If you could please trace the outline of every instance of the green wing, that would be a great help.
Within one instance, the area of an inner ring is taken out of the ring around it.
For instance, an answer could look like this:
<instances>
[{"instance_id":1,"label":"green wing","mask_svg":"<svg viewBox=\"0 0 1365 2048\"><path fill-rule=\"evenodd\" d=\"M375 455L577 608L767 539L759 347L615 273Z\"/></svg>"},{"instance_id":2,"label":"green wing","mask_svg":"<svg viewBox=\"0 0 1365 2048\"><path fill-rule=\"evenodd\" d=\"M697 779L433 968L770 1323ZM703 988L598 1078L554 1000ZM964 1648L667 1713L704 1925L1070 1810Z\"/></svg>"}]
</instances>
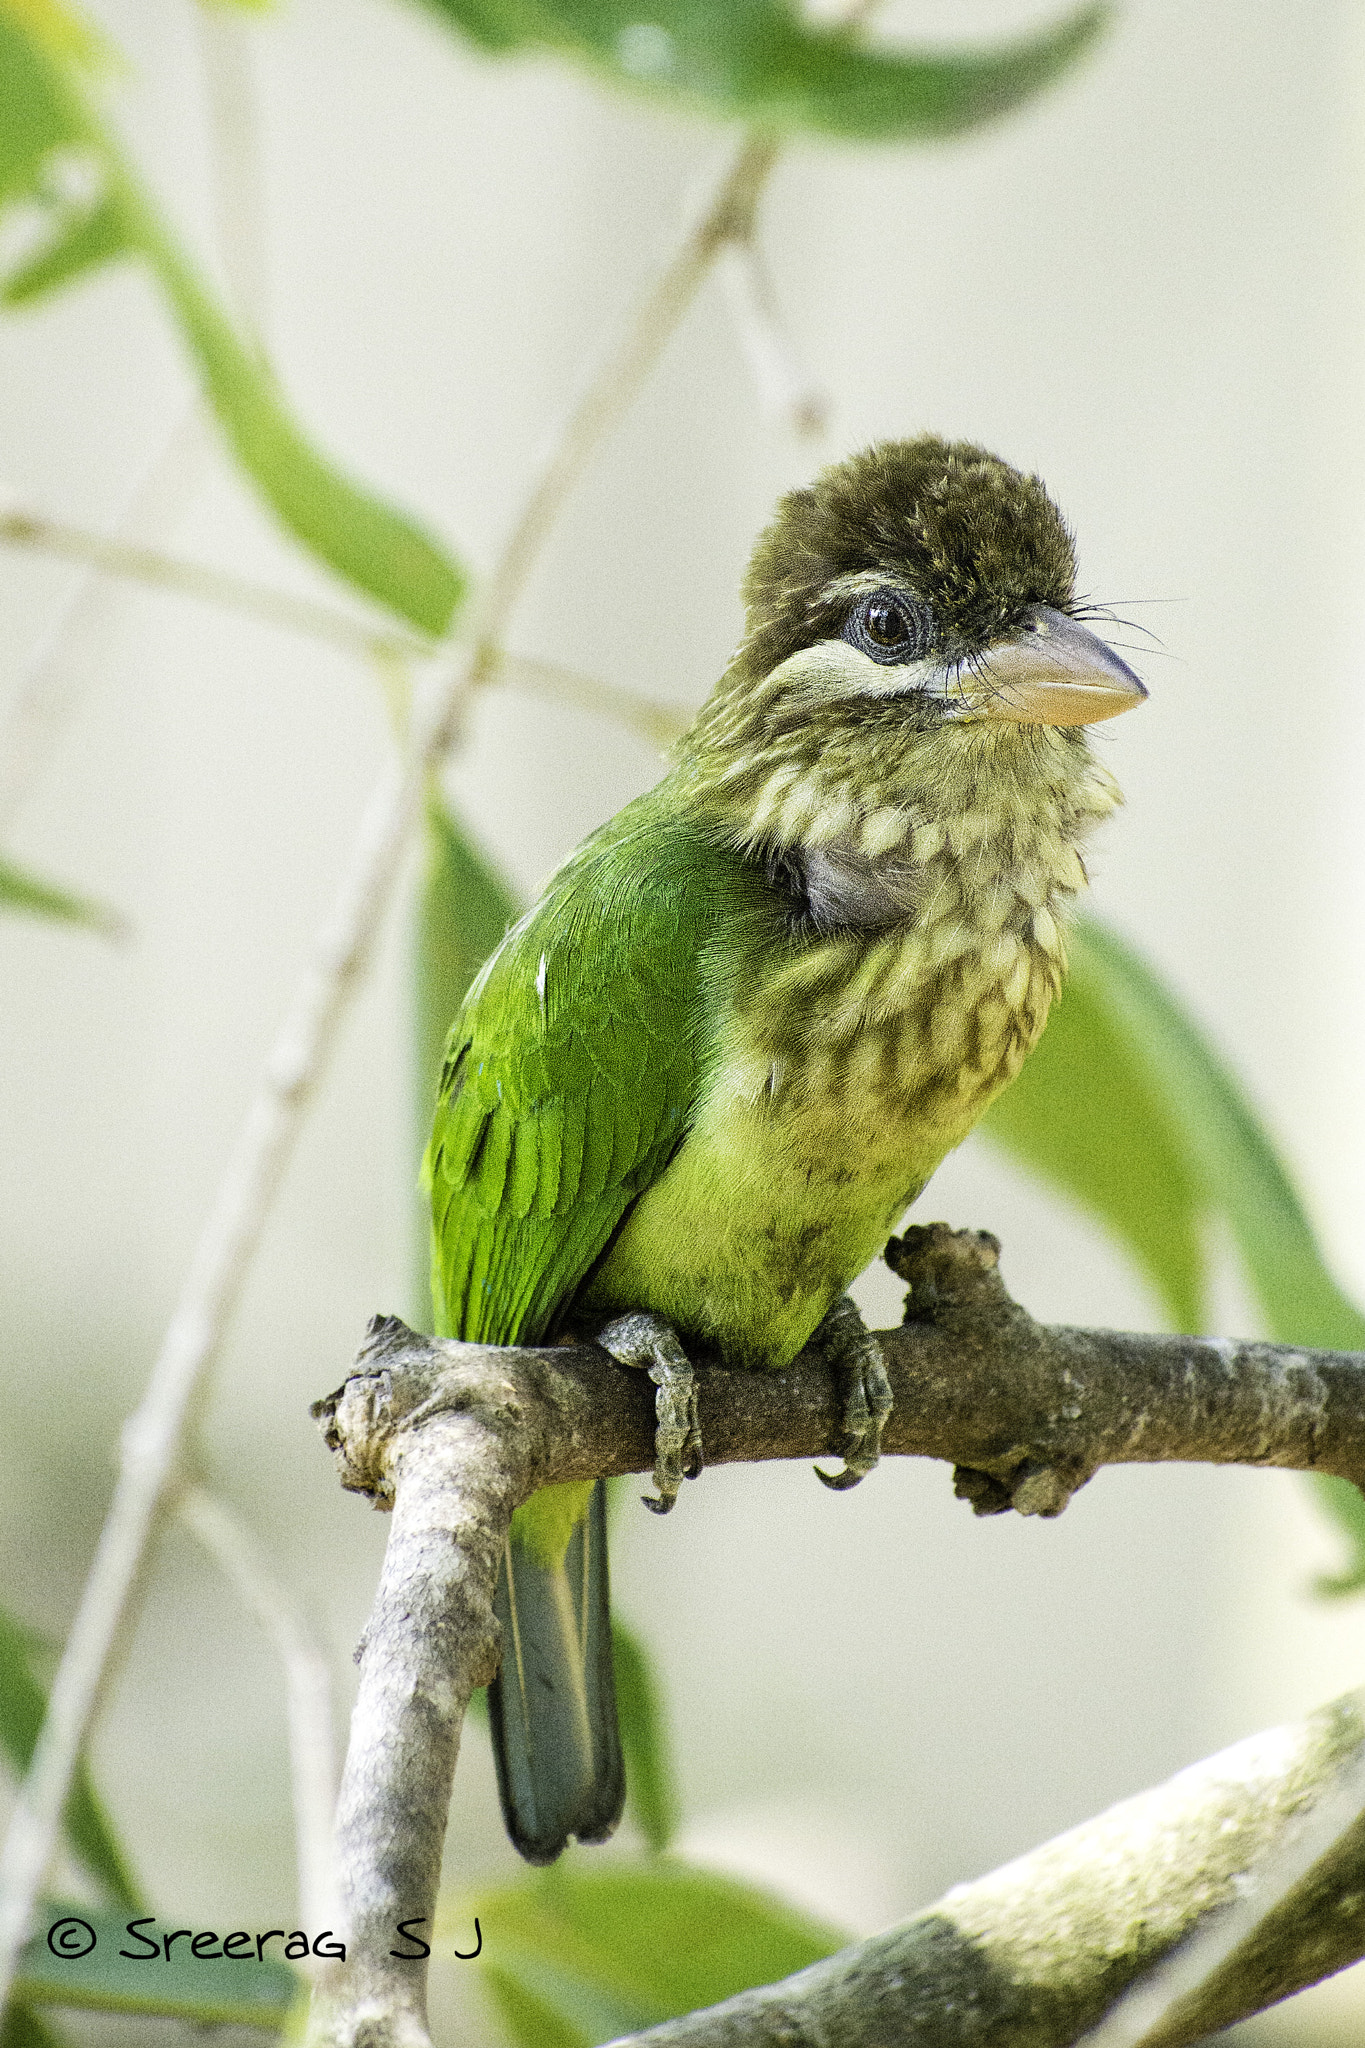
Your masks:
<instances>
[{"instance_id":1,"label":"green wing","mask_svg":"<svg viewBox=\"0 0 1365 2048\"><path fill-rule=\"evenodd\" d=\"M450 1035L426 1170L432 1195L434 1300L439 1333L471 1341L535 1343L549 1332L636 1197L660 1174L687 1131L703 1075L708 1043L702 965L708 941L736 888L739 862L668 817L665 784L633 804L582 847L508 936L474 983Z\"/></svg>"}]
</instances>

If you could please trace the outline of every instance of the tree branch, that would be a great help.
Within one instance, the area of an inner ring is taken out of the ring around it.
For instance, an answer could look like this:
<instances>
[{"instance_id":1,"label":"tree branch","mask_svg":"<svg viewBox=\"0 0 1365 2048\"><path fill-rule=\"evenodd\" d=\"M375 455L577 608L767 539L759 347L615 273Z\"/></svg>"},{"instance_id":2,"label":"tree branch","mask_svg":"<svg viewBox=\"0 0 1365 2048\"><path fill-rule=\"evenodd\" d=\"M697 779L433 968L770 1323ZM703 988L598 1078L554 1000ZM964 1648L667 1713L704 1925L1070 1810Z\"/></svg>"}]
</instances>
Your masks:
<instances>
[{"instance_id":1,"label":"tree branch","mask_svg":"<svg viewBox=\"0 0 1365 2048\"><path fill-rule=\"evenodd\" d=\"M309 2039L318 2044L425 2045L423 1967L387 1955L398 1919L431 1917L462 1716L471 1690L486 1683L499 1659L491 1599L512 1510L545 1483L649 1470L654 1460L653 1387L588 1344L539 1349L470 1345L419 1337L395 1318L376 1318L347 1384L315 1407L344 1485L396 1516L362 1664L362 1680L341 1796L342 1872L352 1952L320 1998ZM883 1442L886 1452L946 1458L975 1511L1055 1515L1101 1464L1175 1459L1277 1465L1365 1476L1365 1354L1312 1352L1275 1345L1085 1330L1038 1324L1004 1290L994 1238L933 1224L891 1241L887 1259L911 1287L905 1325L880 1335L896 1402ZM837 1451L842 1409L834 1378L817 1357L804 1353L781 1375L708 1368L699 1374L699 1414L708 1463L819 1456ZM1128 1981L1228 1894L1204 1884L1203 1864L1149 1870L1150 1846L1137 1857L1130 1884L1184 1889L1159 1951L1134 1948L1124 1975L1104 1948L1103 1998L1085 2007L1088 2026ZM992 2048L1014 2041L1044 2048L1072 2033L990 2034ZM760 2032L695 2036L698 2042L783 2039ZM938 2048L983 2036L924 2033ZM959 1994L974 1982L964 1961L950 1974ZM1256 1842L1280 1827L1273 1799ZM1070 1849L1062 1861L1073 1883L1080 1867ZM863 2038L813 2032L792 2041ZM1349 1936L1365 1951L1365 1923Z\"/></svg>"}]
</instances>

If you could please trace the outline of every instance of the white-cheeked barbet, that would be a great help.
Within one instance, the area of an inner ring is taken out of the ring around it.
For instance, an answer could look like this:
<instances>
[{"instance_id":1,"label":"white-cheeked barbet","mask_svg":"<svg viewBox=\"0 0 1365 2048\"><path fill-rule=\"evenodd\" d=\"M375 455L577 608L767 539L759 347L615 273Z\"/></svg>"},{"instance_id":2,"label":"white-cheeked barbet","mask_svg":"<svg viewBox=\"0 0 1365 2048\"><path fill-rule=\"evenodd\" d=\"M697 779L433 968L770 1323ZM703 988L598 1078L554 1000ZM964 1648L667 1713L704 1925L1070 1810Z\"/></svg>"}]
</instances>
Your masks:
<instances>
[{"instance_id":1,"label":"white-cheeked barbet","mask_svg":"<svg viewBox=\"0 0 1365 2048\"><path fill-rule=\"evenodd\" d=\"M817 1335L847 1383L846 1485L871 1467L890 1400L880 1355L844 1294L946 1154L961 1141L1036 1041L1064 975L1066 918L1085 877L1080 844L1119 799L1111 774L1093 756L1085 728L1146 694L1128 667L1076 617L1074 543L1046 489L977 446L924 436L863 451L783 499L748 569L746 635L659 784L586 840L477 976L451 1033L429 1154L438 1331L462 1339L536 1345L568 1330L596 1337L624 1363L647 1366L660 1386L659 1507L700 1459L687 1353L777 1371ZM536 1862L610 1833L621 1813L623 1781L612 1681L602 1484L549 1488L517 1513L499 1579L504 1662L490 1700L504 1810L514 1842Z\"/></svg>"}]
</instances>

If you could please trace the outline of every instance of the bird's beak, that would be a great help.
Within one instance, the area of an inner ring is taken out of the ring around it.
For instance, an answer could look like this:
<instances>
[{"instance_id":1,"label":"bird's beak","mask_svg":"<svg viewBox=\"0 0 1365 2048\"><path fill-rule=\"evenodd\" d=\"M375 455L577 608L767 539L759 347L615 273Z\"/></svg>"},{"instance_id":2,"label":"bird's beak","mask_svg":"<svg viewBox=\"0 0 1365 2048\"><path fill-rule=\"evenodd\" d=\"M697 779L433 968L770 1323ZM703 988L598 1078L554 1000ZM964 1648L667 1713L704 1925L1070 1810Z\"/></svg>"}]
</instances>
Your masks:
<instances>
[{"instance_id":1,"label":"bird's beak","mask_svg":"<svg viewBox=\"0 0 1365 2048\"><path fill-rule=\"evenodd\" d=\"M1142 702L1149 693L1137 676L1099 637L1060 611L1039 605L1025 628L986 649L977 673L991 694L976 706L974 715L987 720L1076 727L1112 717Z\"/></svg>"}]
</instances>

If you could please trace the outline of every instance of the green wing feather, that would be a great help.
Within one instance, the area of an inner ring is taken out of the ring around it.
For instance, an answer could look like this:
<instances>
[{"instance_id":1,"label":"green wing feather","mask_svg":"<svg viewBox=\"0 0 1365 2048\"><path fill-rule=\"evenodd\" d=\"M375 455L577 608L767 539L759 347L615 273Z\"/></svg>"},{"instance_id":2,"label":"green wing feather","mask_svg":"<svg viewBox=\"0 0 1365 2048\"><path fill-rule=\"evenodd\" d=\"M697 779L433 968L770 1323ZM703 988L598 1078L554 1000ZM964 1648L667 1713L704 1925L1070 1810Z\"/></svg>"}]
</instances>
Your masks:
<instances>
[{"instance_id":1,"label":"green wing feather","mask_svg":"<svg viewBox=\"0 0 1365 2048\"><path fill-rule=\"evenodd\" d=\"M433 1288L439 1333L471 1341L536 1343L551 1332L633 1201L661 1172L685 1133L698 1096L707 1050L702 962L724 898L734 895L737 861L660 814L658 790L631 806L583 847L506 939L474 983L448 1040L441 1095L427 1161L433 1216Z\"/></svg>"}]
</instances>

